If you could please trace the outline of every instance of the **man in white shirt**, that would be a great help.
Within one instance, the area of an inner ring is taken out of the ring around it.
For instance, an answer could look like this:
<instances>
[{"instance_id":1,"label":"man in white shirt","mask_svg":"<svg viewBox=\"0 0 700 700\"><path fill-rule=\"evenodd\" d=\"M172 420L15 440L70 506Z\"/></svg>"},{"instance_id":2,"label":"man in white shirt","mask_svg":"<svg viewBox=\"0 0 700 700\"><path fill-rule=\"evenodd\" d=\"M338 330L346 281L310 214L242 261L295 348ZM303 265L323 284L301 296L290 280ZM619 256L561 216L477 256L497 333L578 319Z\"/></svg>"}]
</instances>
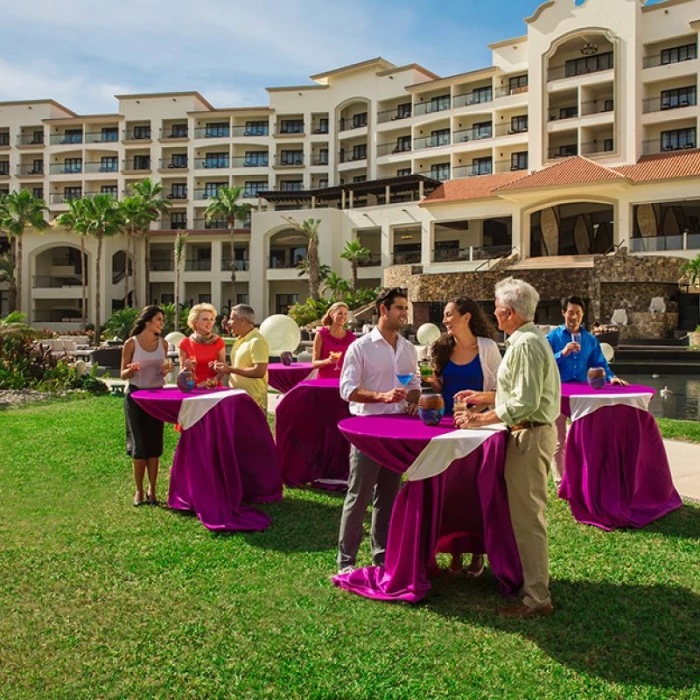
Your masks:
<instances>
[{"instance_id":1,"label":"man in white shirt","mask_svg":"<svg viewBox=\"0 0 700 700\"><path fill-rule=\"evenodd\" d=\"M400 329L408 323L408 301L405 289L390 288L383 291L375 301L379 322L373 330L349 346L345 357L340 384L341 397L350 403L350 412L356 416L405 413L414 413L419 395L420 381L417 375L417 355L415 347L399 334ZM337 562L340 574L353 571L363 532L363 523L367 507L371 499L373 504L371 534L373 565L383 565L391 512L400 487L401 475L383 467L352 446L351 450L348 488L342 511ZM396 375L413 375L405 389Z\"/></svg>"}]
</instances>

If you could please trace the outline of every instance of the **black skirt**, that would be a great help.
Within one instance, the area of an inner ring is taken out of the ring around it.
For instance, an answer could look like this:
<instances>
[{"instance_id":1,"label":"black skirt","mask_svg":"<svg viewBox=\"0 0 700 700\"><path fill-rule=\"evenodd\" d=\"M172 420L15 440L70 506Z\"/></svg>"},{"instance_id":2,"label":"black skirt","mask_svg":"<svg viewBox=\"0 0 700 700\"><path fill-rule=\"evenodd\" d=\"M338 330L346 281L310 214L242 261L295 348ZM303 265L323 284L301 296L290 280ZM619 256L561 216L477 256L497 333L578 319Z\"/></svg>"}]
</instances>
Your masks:
<instances>
[{"instance_id":1,"label":"black skirt","mask_svg":"<svg viewBox=\"0 0 700 700\"><path fill-rule=\"evenodd\" d=\"M126 454L135 459L145 459L161 457L163 450L163 443L164 423L150 415L133 400L131 393L138 390L138 387L130 386L126 389L124 409L125 413L126 435Z\"/></svg>"}]
</instances>

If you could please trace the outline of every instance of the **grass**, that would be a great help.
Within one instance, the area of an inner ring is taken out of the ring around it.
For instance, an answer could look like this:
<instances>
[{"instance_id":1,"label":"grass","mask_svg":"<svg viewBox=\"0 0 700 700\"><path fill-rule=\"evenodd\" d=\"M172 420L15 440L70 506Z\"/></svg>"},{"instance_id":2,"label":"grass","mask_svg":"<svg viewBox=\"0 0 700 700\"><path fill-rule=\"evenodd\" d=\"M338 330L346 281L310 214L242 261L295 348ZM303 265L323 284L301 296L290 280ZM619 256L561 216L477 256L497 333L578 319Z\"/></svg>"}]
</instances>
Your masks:
<instances>
[{"instance_id":1,"label":"grass","mask_svg":"<svg viewBox=\"0 0 700 700\"><path fill-rule=\"evenodd\" d=\"M501 620L492 611L501 601L489 572L476 582L440 576L426 602L414 607L368 601L335 588L328 579L333 571L341 497L311 490L287 491L283 502L263 507L274 520L267 532L213 535L194 518L159 508L133 508L129 461L123 455L122 402L111 396L70 403L41 405L0 412L0 698L337 698L341 699L446 698L693 698L700 692L696 633L700 610L697 540L700 530L700 508L689 505L642 530L606 532L574 523L564 502L552 497L548 507L554 617L526 622ZM166 426L165 466L172 460L177 435ZM167 494L167 470L160 477L160 495ZM369 556L366 540L361 554L366 563Z\"/></svg>"},{"instance_id":2,"label":"grass","mask_svg":"<svg viewBox=\"0 0 700 700\"><path fill-rule=\"evenodd\" d=\"M661 432L664 438L692 442L700 442L700 421L693 421L658 418L657 420Z\"/></svg>"}]
</instances>

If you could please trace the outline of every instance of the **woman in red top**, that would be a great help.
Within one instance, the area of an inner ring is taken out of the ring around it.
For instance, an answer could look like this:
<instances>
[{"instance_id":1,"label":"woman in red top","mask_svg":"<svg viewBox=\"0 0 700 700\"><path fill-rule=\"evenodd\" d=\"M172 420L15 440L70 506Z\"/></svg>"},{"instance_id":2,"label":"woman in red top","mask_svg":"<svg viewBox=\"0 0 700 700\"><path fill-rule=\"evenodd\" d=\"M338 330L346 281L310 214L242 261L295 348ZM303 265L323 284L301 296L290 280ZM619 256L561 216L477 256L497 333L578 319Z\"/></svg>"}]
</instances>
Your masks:
<instances>
[{"instance_id":1,"label":"woman in red top","mask_svg":"<svg viewBox=\"0 0 700 700\"><path fill-rule=\"evenodd\" d=\"M348 306L343 302L335 302L328 310L322 319L322 326L318 330L314 338L312 360L312 366L318 370L318 378L339 378L341 373L345 353L349 345L356 340L356 336L351 331L344 329L348 319Z\"/></svg>"},{"instance_id":2,"label":"woman in red top","mask_svg":"<svg viewBox=\"0 0 700 700\"><path fill-rule=\"evenodd\" d=\"M195 386L200 387L208 387L221 386L221 377L214 368L215 362L225 362L225 344L222 338L212 332L216 316L216 310L211 304L204 303L193 306L188 316L188 326L192 329L193 333L179 344L179 357L180 367L189 369L195 373Z\"/></svg>"}]
</instances>

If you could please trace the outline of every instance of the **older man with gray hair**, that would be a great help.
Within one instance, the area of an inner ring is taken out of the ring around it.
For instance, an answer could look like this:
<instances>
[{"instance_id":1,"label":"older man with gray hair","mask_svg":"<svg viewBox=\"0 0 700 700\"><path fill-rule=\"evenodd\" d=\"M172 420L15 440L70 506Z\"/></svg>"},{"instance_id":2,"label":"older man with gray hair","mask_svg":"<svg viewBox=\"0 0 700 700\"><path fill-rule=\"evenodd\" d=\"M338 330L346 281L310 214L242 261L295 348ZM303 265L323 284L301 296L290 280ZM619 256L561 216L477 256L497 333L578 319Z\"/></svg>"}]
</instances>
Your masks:
<instances>
[{"instance_id":1,"label":"older man with gray hair","mask_svg":"<svg viewBox=\"0 0 700 700\"><path fill-rule=\"evenodd\" d=\"M550 615L553 610L549 592L548 544L545 511L547 497L547 473L556 445L556 430L553 424L560 412L561 381L556 362L549 343L533 322L539 295L533 287L522 280L508 278L495 285L495 313L499 329L507 334L506 351L498 372L496 392L461 392L460 396L470 404L480 406L494 404L495 408L482 413L465 412L455 416L458 427L476 427L502 422L508 426L510 432L506 451L505 474L512 525L523 569L523 603L499 608L498 612L504 616L524 618Z\"/></svg>"}]
</instances>

